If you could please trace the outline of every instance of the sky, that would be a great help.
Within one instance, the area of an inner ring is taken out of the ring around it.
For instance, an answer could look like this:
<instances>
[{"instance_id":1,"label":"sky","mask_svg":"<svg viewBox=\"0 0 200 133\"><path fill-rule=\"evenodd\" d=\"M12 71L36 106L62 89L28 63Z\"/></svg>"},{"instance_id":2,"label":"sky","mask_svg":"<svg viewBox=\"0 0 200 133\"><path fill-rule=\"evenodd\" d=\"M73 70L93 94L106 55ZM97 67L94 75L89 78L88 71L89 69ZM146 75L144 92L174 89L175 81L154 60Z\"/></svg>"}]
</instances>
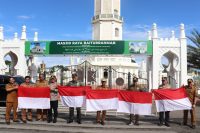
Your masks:
<instances>
[{"instance_id":1,"label":"sky","mask_svg":"<svg viewBox=\"0 0 200 133\"><path fill-rule=\"evenodd\" d=\"M27 36L28 40L33 40L34 34L37 30L38 34L39 40L92 40L92 27L91 20L94 14L94 0L0 0L0 23L4 28L4 39L11 39L14 37L14 33L17 32L20 38L22 25L27 25ZM179 37L179 27L180 23L185 23L186 35L189 36L191 32L194 28L200 31L200 14L198 10L200 5L200 0L121 0L121 15L124 19L123 28L123 40L147 40L147 31L151 30L152 24L156 23L158 27L158 33L159 37L170 37L171 30L175 30L176 37Z\"/></svg>"}]
</instances>

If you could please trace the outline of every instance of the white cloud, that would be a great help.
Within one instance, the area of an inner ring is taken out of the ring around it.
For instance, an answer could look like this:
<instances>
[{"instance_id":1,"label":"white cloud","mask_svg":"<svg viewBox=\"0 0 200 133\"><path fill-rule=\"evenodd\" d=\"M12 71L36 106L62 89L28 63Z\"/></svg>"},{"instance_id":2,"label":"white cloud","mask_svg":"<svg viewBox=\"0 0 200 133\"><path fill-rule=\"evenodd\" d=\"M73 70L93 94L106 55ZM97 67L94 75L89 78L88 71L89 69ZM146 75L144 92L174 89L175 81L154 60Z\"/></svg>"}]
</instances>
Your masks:
<instances>
[{"instance_id":1,"label":"white cloud","mask_svg":"<svg viewBox=\"0 0 200 133\"><path fill-rule=\"evenodd\" d=\"M85 40L88 39L86 40L91 39L91 33L86 32L86 33L70 34L72 33L70 33L62 34L63 37L66 37L66 41L67 39L72 40L77 40L77 39L81 40Z\"/></svg>"},{"instance_id":2,"label":"white cloud","mask_svg":"<svg viewBox=\"0 0 200 133\"><path fill-rule=\"evenodd\" d=\"M39 28L30 28L30 30L36 32L34 31L39 31Z\"/></svg>"},{"instance_id":3,"label":"white cloud","mask_svg":"<svg viewBox=\"0 0 200 133\"><path fill-rule=\"evenodd\" d=\"M136 25L126 25L124 26L123 37L124 40L147 40L147 32L151 30L152 29L152 25L146 25L138 24ZM161 26L157 25L158 33L158 37L163 38L167 38L171 37L171 31L173 30L175 33L175 37L179 38L179 25L169 26ZM185 25L186 36L187 35L191 34L190 33L194 28L199 29L200 27L199 25L188 24L190 25Z\"/></svg>"},{"instance_id":4,"label":"white cloud","mask_svg":"<svg viewBox=\"0 0 200 133\"><path fill-rule=\"evenodd\" d=\"M16 17L19 19L21 19L26 20L34 18L34 16L24 15L20 15Z\"/></svg>"}]
</instances>

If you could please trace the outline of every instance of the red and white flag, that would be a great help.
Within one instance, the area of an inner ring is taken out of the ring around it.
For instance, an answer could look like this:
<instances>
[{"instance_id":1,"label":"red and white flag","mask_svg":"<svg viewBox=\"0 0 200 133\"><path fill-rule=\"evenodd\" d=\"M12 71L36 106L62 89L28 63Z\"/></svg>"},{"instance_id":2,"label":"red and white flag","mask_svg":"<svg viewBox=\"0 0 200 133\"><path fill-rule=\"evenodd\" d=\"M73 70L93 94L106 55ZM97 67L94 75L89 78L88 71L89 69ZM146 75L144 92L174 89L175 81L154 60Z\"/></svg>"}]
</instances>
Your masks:
<instances>
[{"instance_id":1,"label":"red and white flag","mask_svg":"<svg viewBox=\"0 0 200 133\"><path fill-rule=\"evenodd\" d=\"M123 90L125 91L120 91L119 94L119 106L117 112L127 113L132 114L147 115L151 115L152 103L152 93L142 92L127 91Z\"/></svg>"},{"instance_id":2,"label":"red and white flag","mask_svg":"<svg viewBox=\"0 0 200 133\"><path fill-rule=\"evenodd\" d=\"M25 109L49 109L50 107L50 88L48 87L24 87L20 86L18 90L18 108Z\"/></svg>"},{"instance_id":3,"label":"red and white flag","mask_svg":"<svg viewBox=\"0 0 200 133\"><path fill-rule=\"evenodd\" d=\"M61 101L64 106L71 107L85 107L86 95L86 91L91 89L91 87L87 86L75 87L63 86L59 86L58 89L59 89L59 93Z\"/></svg>"},{"instance_id":4,"label":"red and white flag","mask_svg":"<svg viewBox=\"0 0 200 133\"><path fill-rule=\"evenodd\" d=\"M109 110L113 110L111 109L117 110L118 106L118 90L90 90L92 91L87 91L86 98L87 96L86 103L86 111L96 111Z\"/></svg>"},{"instance_id":5,"label":"red and white flag","mask_svg":"<svg viewBox=\"0 0 200 133\"><path fill-rule=\"evenodd\" d=\"M176 89L163 89L153 90L153 91L155 98L157 112L169 111L182 110L190 110L191 108L191 103L188 98L188 97L184 88L180 88Z\"/></svg>"}]
</instances>

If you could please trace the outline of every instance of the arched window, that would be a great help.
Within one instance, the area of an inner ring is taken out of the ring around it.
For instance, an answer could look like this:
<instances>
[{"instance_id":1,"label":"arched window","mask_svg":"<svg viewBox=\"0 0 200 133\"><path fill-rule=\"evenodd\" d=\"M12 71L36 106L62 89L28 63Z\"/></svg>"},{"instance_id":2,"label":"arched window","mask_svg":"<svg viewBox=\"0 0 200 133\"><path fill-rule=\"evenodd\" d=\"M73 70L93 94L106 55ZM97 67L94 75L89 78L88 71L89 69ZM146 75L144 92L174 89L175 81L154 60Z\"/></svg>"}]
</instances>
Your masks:
<instances>
[{"instance_id":1,"label":"arched window","mask_svg":"<svg viewBox=\"0 0 200 133\"><path fill-rule=\"evenodd\" d=\"M115 37L119 37L119 29L117 28L115 28Z\"/></svg>"}]
</instances>

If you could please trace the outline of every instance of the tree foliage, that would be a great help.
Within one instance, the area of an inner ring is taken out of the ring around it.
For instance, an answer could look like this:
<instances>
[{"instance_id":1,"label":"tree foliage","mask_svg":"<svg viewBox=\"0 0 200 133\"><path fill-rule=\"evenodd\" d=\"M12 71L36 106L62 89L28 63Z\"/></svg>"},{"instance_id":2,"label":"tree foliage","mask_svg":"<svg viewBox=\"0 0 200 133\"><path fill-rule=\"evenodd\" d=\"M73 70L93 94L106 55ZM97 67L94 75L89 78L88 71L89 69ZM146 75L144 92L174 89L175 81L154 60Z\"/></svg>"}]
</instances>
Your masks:
<instances>
[{"instance_id":1,"label":"tree foliage","mask_svg":"<svg viewBox=\"0 0 200 133\"><path fill-rule=\"evenodd\" d=\"M188 68L191 68L200 69L200 32L195 29L191 32L191 36L188 36L188 37L193 43L193 45L188 45L187 48L187 52L188 50L187 56Z\"/></svg>"}]
</instances>

